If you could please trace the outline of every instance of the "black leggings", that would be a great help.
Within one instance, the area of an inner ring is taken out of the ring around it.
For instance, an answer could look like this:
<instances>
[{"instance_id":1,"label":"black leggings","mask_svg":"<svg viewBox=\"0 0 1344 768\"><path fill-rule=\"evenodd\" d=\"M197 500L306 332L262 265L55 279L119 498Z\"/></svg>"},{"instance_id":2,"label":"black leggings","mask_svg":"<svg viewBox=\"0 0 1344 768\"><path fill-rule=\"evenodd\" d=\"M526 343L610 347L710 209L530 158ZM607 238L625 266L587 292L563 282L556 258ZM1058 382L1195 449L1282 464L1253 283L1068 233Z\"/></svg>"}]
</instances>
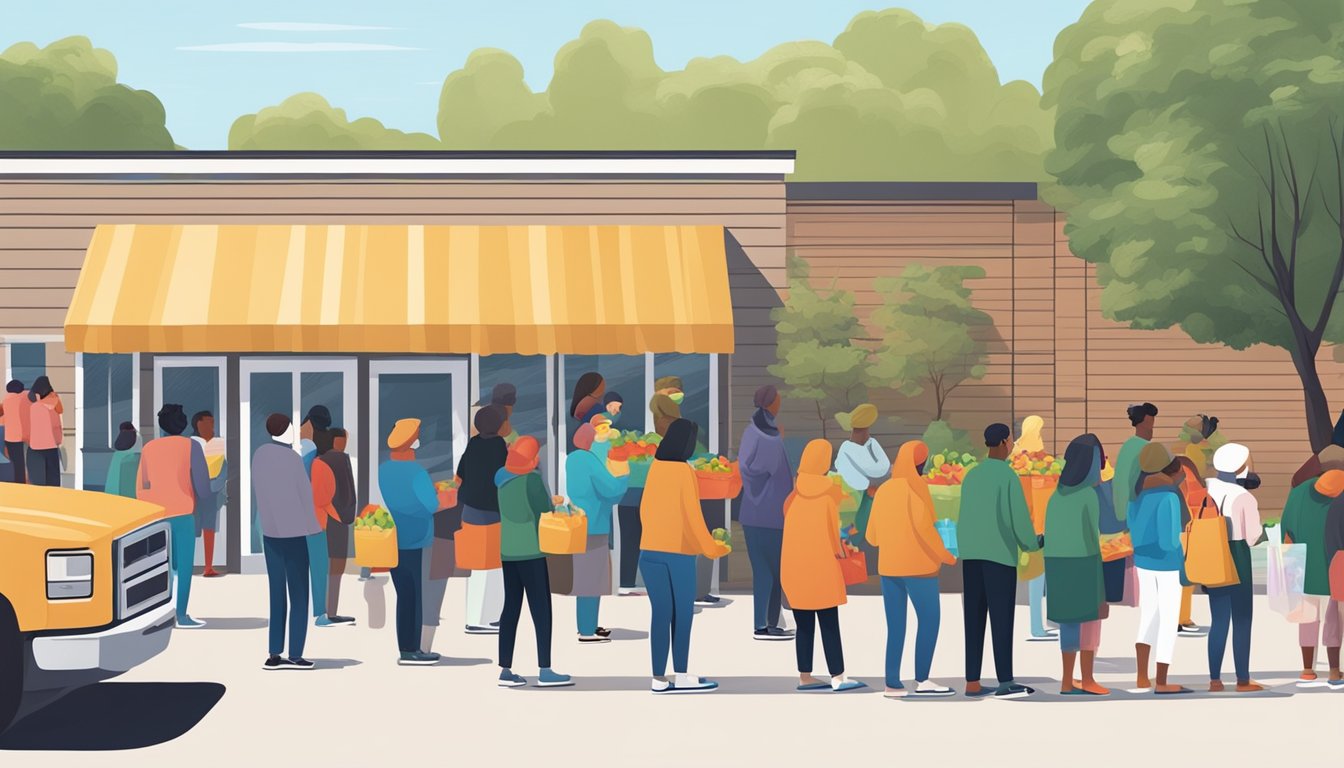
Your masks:
<instances>
[{"instance_id":1,"label":"black leggings","mask_svg":"<svg viewBox=\"0 0 1344 768\"><path fill-rule=\"evenodd\" d=\"M963 608L965 639L966 681L980 682L987 618L991 631L996 677L1001 685L1013 681L1013 635L1017 579L1016 568L991 561L970 559L962 561L963 577Z\"/></svg>"},{"instance_id":2,"label":"black leggings","mask_svg":"<svg viewBox=\"0 0 1344 768\"><path fill-rule=\"evenodd\" d=\"M513 665L513 654L523 601L525 593L536 636L538 665L543 669L551 667L552 611L548 571L545 556L527 560L503 562L504 600L499 629L499 664L501 668L511 669Z\"/></svg>"},{"instance_id":3,"label":"black leggings","mask_svg":"<svg viewBox=\"0 0 1344 768\"><path fill-rule=\"evenodd\" d=\"M819 624L828 670L831 676L841 675L844 671L844 661L838 617L838 608L834 607L817 611L794 609L793 613L798 625L795 641L799 673L810 674L813 668L814 642L814 624Z\"/></svg>"},{"instance_id":4,"label":"black leggings","mask_svg":"<svg viewBox=\"0 0 1344 768\"><path fill-rule=\"evenodd\" d=\"M60 453L59 447L39 450L35 449L29 449L27 458L28 468L28 479L30 484L57 487L61 486L61 476Z\"/></svg>"}]
</instances>

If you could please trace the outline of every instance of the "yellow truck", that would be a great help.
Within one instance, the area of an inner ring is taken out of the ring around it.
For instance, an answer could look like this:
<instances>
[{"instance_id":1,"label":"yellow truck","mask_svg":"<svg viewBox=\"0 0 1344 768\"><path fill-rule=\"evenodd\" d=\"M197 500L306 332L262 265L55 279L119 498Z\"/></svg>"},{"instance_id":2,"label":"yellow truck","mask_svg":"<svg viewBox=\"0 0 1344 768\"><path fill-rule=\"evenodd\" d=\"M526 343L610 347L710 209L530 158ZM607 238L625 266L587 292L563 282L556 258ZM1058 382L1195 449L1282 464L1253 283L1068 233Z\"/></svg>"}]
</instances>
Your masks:
<instances>
[{"instance_id":1,"label":"yellow truck","mask_svg":"<svg viewBox=\"0 0 1344 768\"><path fill-rule=\"evenodd\" d=\"M114 495L0 482L0 732L19 715L57 692L116 676L157 655L167 647L174 623L169 565L170 533L159 506Z\"/></svg>"}]
</instances>

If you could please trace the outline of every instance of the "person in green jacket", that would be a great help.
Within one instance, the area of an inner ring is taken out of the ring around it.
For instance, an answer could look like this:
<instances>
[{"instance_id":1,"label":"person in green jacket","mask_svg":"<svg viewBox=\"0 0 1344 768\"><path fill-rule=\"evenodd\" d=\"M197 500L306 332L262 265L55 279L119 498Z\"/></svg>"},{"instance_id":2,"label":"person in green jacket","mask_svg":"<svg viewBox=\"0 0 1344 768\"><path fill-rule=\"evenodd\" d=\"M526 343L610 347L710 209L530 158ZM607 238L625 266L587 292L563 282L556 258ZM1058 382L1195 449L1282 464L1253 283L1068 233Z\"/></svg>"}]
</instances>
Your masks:
<instances>
[{"instance_id":1,"label":"person in green jacket","mask_svg":"<svg viewBox=\"0 0 1344 768\"><path fill-rule=\"evenodd\" d=\"M1065 462L1058 487L1048 503L1046 512L1044 557L1049 619L1059 624L1063 668L1060 694L1105 696L1111 692L1097 683L1094 677L1094 662L1100 639L1101 623L1107 612L1100 548L1100 501L1098 495L1103 460L1096 436L1088 434L1074 439L1064 453ZM1075 686L1073 675L1075 661L1081 652L1081 686Z\"/></svg>"},{"instance_id":2,"label":"person in green jacket","mask_svg":"<svg viewBox=\"0 0 1344 768\"><path fill-rule=\"evenodd\" d=\"M965 634L967 697L981 697L992 692L981 687L980 676L987 617L991 627L995 670L999 685L992 693L999 698L1020 698L1035 693L1032 688L1014 683L1012 667L1012 647L1019 550L1033 553L1041 548L1041 540L1035 533L1019 477L1006 461L1012 449L1012 432L1007 425L996 423L986 428L984 436L989 452L988 459L969 471L964 478L957 534L964 583L963 610Z\"/></svg>"},{"instance_id":3,"label":"person in green jacket","mask_svg":"<svg viewBox=\"0 0 1344 768\"><path fill-rule=\"evenodd\" d=\"M1116 459L1114 482L1112 484L1114 496L1114 511L1118 520L1123 521L1127 520L1129 504L1133 500L1140 473L1139 466L1139 455L1145 445L1152 441L1158 408L1150 402L1128 406L1127 414L1136 434L1125 441Z\"/></svg>"},{"instance_id":4,"label":"person in green jacket","mask_svg":"<svg viewBox=\"0 0 1344 768\"><path fill-rule=\"evenodd\" d=\"M1320 476L1297 485L1288 496L1281 521L1285 542L1304 544L1307 550L1304 583L1304 593L1316 611L1317 621L1299 623L1299 642L1302 654L1303 670L1298 682L1299 687L1319 687L1327 685L1344 685L1344 677L1341 673L1341 630L1338 603L1330 598L1329 569L1325 548L1326 516L1331 505L1344 491L1344 471L1329 469ZM1326 647L1329 665L1329 682L1323 683L1318 680L1314 670L1318 637Z\"/></svg>"},{"instance_id":5,"label":"person in green jacket","mask_svg":"<svg viewBox=\"0 0 1344 768\"><path fill-rule=\"evenodd\" d=\"M122 422L114 444L115 452L110 461L107 478L104 489L106 493L136 499L136 484L140 461L140 452L136 450L137 440L137 432L132 422Z\"/></svg>"},{"instance_id":6,"label":"person in green jacket","mask_svg":"<svg viewBox=\"0 0 1344 768\"><path fill-rule=\"evenodd\" d=\"M556 673L551 668L552 608L546 560L539 547L538 528L541 514L550 511L555 500L551 497L537 468L540 452L539 440L530 436L521 436L509 448L505 466L496 473L501 526L501 556L505 593L499 632L499 687L519 687L527 684L526 680L512 671L513 653L523 600L525 594L536 635L538 664L540 668L537 685L542 688L573 685L570 676Z\"/></svg>"}]
</instances>

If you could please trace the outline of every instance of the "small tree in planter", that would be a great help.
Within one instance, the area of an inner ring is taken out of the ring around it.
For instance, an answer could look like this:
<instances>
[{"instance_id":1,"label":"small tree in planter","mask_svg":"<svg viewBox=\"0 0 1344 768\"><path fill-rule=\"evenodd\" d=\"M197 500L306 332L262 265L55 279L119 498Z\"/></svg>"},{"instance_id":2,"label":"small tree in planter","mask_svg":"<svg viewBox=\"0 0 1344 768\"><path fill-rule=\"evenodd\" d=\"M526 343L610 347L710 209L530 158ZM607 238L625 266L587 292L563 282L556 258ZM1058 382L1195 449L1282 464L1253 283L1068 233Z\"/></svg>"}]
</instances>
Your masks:
<instances>
[{"instance_id":1,"label":"small tree in planter","mask_svg":"<svg viewBox=\"0 0 1344 768\"><path fill-rule=\"evenodd\" d=\"M783 382L786 395L814 403L822 437L829 440L828 423L835 413L850 409L867 397L869 351L854 342L863 332L854 310L855 299L852 292L836 289L834 280L826 290L815 289L809 279L810 270L805 260L789 254L789 294L782 307L772 310L771 317L776 324L778 363L769 367L769 372Z\"/></svg>"}]
</instances>

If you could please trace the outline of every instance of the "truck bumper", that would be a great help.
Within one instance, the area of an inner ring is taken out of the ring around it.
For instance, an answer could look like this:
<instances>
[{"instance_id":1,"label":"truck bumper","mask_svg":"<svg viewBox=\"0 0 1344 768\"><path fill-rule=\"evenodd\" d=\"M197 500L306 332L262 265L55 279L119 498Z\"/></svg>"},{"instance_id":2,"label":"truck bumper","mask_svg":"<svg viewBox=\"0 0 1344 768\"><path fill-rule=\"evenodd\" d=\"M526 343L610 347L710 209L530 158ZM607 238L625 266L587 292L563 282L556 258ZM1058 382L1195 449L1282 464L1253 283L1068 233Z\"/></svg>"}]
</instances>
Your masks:
<instances>
[{"instance_id":1,"label":"truck bumper","mask_svg":"<svg viewBox=\"0 0 1344 768\"><path fill-rule=\"evenodd\" d=\"M77 677L86 682L104 679L123 673L159 654L167 647L176 620L172 604L165 604L108 629L94 633L38 636L31 641L32 663L40 673L56 673L50 677L60 678Z\"/></svg>"}]
</instances>

